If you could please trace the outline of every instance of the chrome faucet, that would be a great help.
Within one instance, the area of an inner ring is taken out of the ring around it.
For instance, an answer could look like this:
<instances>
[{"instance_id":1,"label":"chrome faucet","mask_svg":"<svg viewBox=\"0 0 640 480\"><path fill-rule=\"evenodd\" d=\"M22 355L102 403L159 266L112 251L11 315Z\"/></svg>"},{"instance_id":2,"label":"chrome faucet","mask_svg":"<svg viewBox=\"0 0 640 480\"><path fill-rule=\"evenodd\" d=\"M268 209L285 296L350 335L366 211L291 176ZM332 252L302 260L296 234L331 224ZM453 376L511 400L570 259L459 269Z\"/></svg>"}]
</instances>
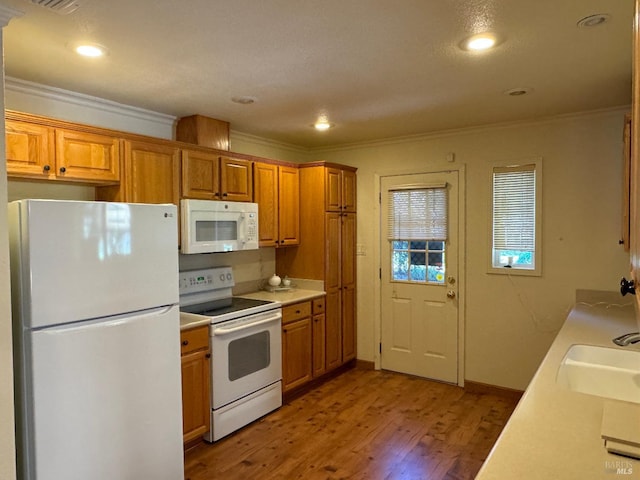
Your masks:
<instances>
[{"instance_id":1,"label":"chrome faucet","mask_svg":"<svg viewBox=\"0 0 640 480\"><path fill-rule=\"evenodd\" d=\"M640 342L640 332L632 332L620 336L613 339L614 343L620 346L626 346Z\"/></svg>"}]
</instances>

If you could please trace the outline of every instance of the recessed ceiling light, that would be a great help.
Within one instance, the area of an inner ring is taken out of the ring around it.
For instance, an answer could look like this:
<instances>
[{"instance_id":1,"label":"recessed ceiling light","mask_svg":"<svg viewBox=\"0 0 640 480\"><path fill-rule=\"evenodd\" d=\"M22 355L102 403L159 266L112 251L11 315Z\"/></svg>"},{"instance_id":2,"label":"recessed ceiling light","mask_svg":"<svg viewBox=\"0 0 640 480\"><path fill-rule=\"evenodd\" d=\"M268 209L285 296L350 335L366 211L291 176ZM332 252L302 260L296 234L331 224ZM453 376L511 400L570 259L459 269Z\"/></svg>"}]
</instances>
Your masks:
<instances>
[{"instance_id":1,"label":"recessed ceiling light","mask_svg":"<svg viewBox=\"0 0 640 480\"><path fill-rule=\"evenodd\" d=\"M581 28L586 28L599 26L609 21L611 16L607 14L595 14L583 18L577 22L577 26Z\"/></svg>"},{"instance_id":2,"label":"recessed ceiling light","mask_svg":"<svg viewBox=\"0 0 640 480\"><path fill-rule=\"evenodd\" d=\"M257 98L252 96L235 96L231 98L231 101L238 104L247 105L255 103L257 100Z\"/></svg>"},{"instance_id":3,"label":"recessed ceiling light","mask_svg":"<svg viewBox=\"0 0 640 480\"><path fill-rule=\"evenodd\" d=\"M87 57L99 57L103 56L107 54L107 49L101 45L93 43L87 43L85 44L80 44L76 45L74 49L77 54Z\"/></svg>"},{"instance_id":4,"label":"recessed ceiling light","mask_svg":"<svg viewBox=\"0 0 640 480\"><path fill-rule=\"evenodd\" d=\"M478 34L467 38L461 42L460 46L463 50L472 51L481 51L489 49L497 45L498 43L498 37L492 33L488 32L486 33Z\"/></svg>"},{"instance_id":5,"label":"recessed ceiling light","mask_svg":"<svg viewBox=\"0 0 640 480\"><path fill-rule=\"evenodd\" d=\"M314 128L319 131L325 131L333 127L335 125L331 123L330 123L325 115L321 115L318 119L313 125Z\"/></svg>"},{"instance_id":6,"label":"recessed ceiling light","mask_svg":"<svg viewBox=\"0 0 640 480\"><path fill-rule=\"evenodd\" d=\"M514 88L507 90L503 92L505 95L512 96L523 96L528 94L532 92L533 90L532 88L526 87L517 87L519 88Z\"/></svg>"}]
</instances>

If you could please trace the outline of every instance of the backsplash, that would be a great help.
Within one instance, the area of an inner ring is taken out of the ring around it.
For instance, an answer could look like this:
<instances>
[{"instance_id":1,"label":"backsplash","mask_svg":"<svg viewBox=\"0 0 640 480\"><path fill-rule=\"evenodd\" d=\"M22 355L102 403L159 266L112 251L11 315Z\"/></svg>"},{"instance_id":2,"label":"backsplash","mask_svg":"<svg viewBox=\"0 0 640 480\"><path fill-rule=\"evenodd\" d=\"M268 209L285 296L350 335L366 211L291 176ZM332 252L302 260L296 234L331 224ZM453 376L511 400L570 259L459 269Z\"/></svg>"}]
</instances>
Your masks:
<instances>
[{"instance_id":1,"label":"backsplash","mask_svg":"<svg viewBox=\"0 0 640 480\"><path fill-rule=\"evenodd\" d=\"M234 295L238 295L259 290L264 284L265 279L269 278L275 271L275 248L261 248L256 250L240 251L207 254L179 255L179 270L183 271L222 266L232 266L235 280Z\"/></svg>"}]
</instances>

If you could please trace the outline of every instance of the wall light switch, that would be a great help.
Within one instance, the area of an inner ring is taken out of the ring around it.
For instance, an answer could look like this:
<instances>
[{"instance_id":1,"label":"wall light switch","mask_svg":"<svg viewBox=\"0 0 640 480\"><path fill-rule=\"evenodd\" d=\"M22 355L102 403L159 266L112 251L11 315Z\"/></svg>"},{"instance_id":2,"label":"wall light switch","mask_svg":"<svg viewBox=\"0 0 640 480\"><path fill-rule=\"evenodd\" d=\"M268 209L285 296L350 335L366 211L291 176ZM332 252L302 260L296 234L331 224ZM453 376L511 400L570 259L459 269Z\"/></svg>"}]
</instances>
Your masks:
<instances>
[{"instance_id":1,"label":"wall light switch","mask_svg":"<svg viewBox=\"0 0 640 480\"><path fill-rule=\"evenodd\" d=\"M361 256L365 256L366 254L366 250L364 245L362 244L357 244L356 247L356 255Z\"/></svg>"}]
</instances>

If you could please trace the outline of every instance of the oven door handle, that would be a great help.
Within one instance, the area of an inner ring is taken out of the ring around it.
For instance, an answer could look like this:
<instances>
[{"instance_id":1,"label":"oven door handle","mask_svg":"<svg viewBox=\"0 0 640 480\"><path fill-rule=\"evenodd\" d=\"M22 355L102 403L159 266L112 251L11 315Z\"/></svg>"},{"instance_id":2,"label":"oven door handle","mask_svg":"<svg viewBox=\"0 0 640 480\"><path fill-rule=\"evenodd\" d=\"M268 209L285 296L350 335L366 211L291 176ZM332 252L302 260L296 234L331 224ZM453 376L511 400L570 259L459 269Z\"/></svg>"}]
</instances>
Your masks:
<instances>
[{"instance_id":1,"label":"oven door handle","mask_svg":"<svg viewBox=\"0 0 640 480\"><path fill-rule=\"evenodd\" d=\"M217 327L212 330L213 335L220 336L229 334L264 324L273 322L281 319L281 315L279 314L270 317L253 322L246 323L233 327L226 328L224 327Z\"/></svg>"}]
</instances>

